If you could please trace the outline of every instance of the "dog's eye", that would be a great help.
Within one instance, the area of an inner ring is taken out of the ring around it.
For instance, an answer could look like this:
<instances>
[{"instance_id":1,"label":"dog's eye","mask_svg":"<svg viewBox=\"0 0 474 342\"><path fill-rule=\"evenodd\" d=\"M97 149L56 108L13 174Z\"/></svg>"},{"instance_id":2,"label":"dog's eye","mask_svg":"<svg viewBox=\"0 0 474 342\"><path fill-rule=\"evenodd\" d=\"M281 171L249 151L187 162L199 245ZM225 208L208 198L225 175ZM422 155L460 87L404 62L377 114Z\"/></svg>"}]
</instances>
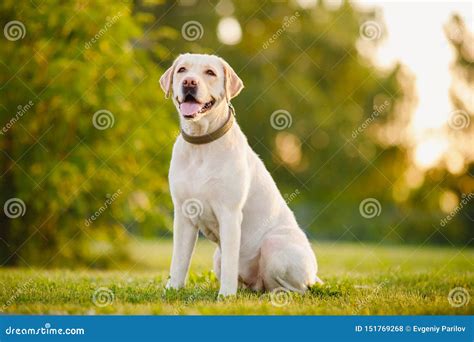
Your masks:
<instances>
[{"instance_id":1,"label":"dog's eye","mask_svg":"<svg viewBox=\"0 0 474 342\"><path fill-rule=\"evenodd\" d=\"M177 72L177 73L181 73L187 70L186 69L185 67L180 67Z\"/></svg>"},{"instance_id":2,"label":"dog's eye","mask_svg":"<svg viewBox=\"0 0 474 342\"><path fill-rule=\"evenodd\" d=\"M215 72L213 70L209 69L204 72L208 75L212 76L216 76Z\"/></svg>"}]
</instances>

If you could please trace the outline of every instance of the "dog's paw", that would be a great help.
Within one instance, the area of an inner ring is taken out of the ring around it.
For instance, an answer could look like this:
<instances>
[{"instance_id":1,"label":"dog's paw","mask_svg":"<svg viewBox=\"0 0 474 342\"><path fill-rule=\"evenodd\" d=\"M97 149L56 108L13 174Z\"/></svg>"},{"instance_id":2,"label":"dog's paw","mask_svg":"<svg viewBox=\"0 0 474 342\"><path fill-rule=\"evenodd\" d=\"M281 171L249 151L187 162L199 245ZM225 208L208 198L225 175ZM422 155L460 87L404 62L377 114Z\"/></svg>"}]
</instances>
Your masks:
<instances>
[{"instance_id":1,"label":"dog's paw","mask_svg":"<svg viewBox=\"0 0 474 342\"><path fill-rule=\"evenodd\" d=\"M217 297L217 301L222 302L223 302L236 298L236 294L230 294L226 295L222 294L219 293Z\"/></svg>"},{"instance_id":2,"label":"dog's paw","mask_svg":"<svg viewBox=\"0 0 474 342\"><path fill-rule=\"evenodd\" d=\"M163 299L168 300L175 300L175 299L180 297L180 293L182 288L174 286L169 280L166 285L163 287L162 288L162 292L161 294Z\"/></svg>"},{"instance_id":3,"label":"dog's paw","mask_svg":"<svg viewBox=\"0 0 474 342\"><path fill-rule=\"evenodd\" d=\"M184 287L184 285L180 284L176 284L171 281L171 279L169 279L166 284L165 289L166 290L178 290Z\"/></svg>"},{"instance_id":4,"label":"dog's paw","mask_svg":"<svg viewBox=\"0 0 474 342\"><path fill-rule=\"evenodd\" d=\"M322 280L317 276L316 277L316 282L315 283L320 285L324 285L324 281Z\"/></svg>"},{"instance_id":5,"label":"dog's paw","mask_svg":"<svg viewBox=\"0 0 474 342\"><path fill-rule=\"evenodd\" d=\"M217 299L220 301L227 300L225 299L235 298L236 296L236 292L238 291L233 291L221 289L219 292Z\"/></svg>"}]
</instances>

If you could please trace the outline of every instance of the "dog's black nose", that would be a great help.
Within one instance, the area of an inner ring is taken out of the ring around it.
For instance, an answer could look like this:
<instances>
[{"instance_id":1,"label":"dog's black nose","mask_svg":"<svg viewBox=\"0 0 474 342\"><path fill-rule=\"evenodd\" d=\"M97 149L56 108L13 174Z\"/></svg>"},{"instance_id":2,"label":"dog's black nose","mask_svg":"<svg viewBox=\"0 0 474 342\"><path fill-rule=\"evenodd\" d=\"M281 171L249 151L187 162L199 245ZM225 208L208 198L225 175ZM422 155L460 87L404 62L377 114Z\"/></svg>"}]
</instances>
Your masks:
<instances>
[{"instance_id":1,"label":"dog's black nose","mask_svg":"<svg viewBox=\"0 0 474 342\"><path fill-rule=\"evenodd\" d=\"M190 95L195 96L197 92L197 88L195 86L189 87L191 86L184 86L183 84L183 93L186 97L186 95Z\"/></svg>"},{"instance_id":2,"label":"dog's black nose","mask_svg":"<svg viewBox=\"0 0 474 342\"><path fill-rule=\"evenodd\" d=\"M185 96L190 95L194 97L195 95L196 97L198 82L195 78L190 77L186 77L182 82L183 92Z\"/></svg>"}]
</instances>

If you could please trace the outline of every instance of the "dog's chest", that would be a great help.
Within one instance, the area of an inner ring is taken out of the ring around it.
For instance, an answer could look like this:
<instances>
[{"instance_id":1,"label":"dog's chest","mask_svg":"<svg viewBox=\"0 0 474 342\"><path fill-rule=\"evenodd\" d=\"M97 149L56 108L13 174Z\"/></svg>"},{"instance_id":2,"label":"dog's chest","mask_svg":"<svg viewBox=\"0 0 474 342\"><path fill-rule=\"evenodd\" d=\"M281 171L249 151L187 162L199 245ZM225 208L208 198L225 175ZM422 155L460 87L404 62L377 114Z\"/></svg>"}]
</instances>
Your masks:
<instances>
[{"instance_id":1,"label":"dog's chest","mask_svg":"<svg viewBox=\"0 0 474 342\"><path fill-rule=\"evenodd\" d=\"M172 161L170 172L170 183L172 194L181 200L191 198L198 198L205 201L209 198L215 198L219 191L224 191L224 189L219 187L225 180L226 177L219 165L216 161L211 158L206 158L200 155L189 155L188 158L181 158Z\"/></svg>"},{"instance_id":2,"label":"dog's chest","mask_svg":"<svg viewBox=\"0 0 474 342\"><path fill-rule=\"evenodd\" d=\"M192 155L185 158L173 158L170 170L170 186L176 206L179 202L180 208L175 208L175 210L180 210L183 216L190 219L193 224L198 227L205 237L214 242L219 243L219 228L218 221L211 205L226 191L226 174L215 160L210 160L209 156Z\"/></svg>"},{"instance_id":3,"label":"dog's chest","mask_svg":"<svg viewBox=\"0 0 474 342\"><path fill-rule=\"evenodd\" d=\"M195 227L197 227L206 238L214 242L219 244L220 239L219 236L219 224L210 202L206 197L201 196L198 194L193 194L192 196L183 201L180 208L175 208L175 210L181 210L183 216L189 219Z\"/></svg>"}]
</instances>

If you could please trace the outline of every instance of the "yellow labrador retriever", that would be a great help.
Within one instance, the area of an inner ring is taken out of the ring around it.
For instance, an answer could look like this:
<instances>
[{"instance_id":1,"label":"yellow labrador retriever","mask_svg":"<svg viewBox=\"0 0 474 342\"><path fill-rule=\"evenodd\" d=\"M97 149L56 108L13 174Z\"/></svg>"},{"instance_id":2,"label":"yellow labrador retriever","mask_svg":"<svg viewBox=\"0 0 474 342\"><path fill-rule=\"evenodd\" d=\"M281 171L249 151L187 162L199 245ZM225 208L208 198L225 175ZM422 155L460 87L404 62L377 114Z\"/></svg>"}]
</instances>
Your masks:
<instances>
[{"instance_id":1,"label":"yellow labrador retriever","mask_svg":"<svg viewBox=\"0 0 474 342\"><path fill-rule=\"evenodd\" d=\"M174 231L173 252L170 275L167 288L179 288L184 286L199 230L209 239L217 244L214 260L214 270L220 281L220 296L235 295L240 281L242 285L255 290L271 290L282 288L292 291L303 292L317 281L317 262L306 235L299 227L292 212L281 195L274 181L262 162L249 145L245 136L236 122L230 100L239 94L244 84L227 62L217 56L200 54L184 54L179 56L160 79L160 84L166 95L171 97L179 113L181 132L174 145L169 173L169 183L174 206Z\"/></svg>"}]
</instances>

